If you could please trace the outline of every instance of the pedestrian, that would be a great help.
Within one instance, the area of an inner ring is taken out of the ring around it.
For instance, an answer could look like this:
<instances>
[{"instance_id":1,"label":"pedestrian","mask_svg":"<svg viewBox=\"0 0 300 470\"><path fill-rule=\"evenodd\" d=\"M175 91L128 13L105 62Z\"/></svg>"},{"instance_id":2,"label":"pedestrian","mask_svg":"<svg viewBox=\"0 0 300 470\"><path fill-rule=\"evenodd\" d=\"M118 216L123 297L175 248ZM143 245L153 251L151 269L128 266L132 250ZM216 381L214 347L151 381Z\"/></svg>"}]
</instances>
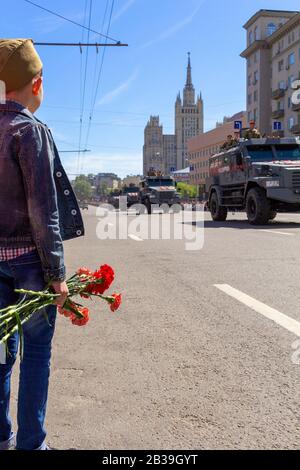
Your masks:
<instances>
[{"instance_id":1,"label":"pedestrian","mask_svg":"<svg viewBox=\"0 0 300 470\"><path fill-rule=\"evenodd\" d=\"M64 261L63 240L71 239L84 234L84 228L79 208L70 183L63 168L51 133L47 126L37 119L34 114L40 106L43 100L42 62L30 39L0 39L0 84L6 86L5 102L0 105L0 309L17 302L19 298L13 289L43 290L48 284L59 296L56 303L63 306L68 294L68 289L65 281L66 271ZM51 344L54 332L57 306L51 305L35 314L23 327L24 337L23 360L20 365L18 400L18 430L15 438L9 412L11 375L18 348L18 336L16 333L8 342L6 356L0 365L0 450L7 450L14 447L21 450L48 450L44 425L46 410L50 368Z\"/></svg>"}]
</instances>

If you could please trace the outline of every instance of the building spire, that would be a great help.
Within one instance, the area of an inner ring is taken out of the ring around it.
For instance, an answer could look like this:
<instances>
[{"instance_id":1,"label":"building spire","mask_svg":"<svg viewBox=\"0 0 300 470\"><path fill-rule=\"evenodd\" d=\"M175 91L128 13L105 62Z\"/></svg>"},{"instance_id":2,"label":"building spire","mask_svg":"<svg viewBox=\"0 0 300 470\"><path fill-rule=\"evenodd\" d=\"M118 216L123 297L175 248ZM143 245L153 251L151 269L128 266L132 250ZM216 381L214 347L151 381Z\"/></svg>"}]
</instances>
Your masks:
<instances>
[{"instance_id":1,"label":"building spire","mask_svg":"<svg viewBox=\"0 0 300 470\"><path fill-rule=\"evenodd\" d=\"M186 86L192 86L192 82L191 65L190 56L190 52L188 52L188 58L187 75Z\"/></svg>"}]
</instances>

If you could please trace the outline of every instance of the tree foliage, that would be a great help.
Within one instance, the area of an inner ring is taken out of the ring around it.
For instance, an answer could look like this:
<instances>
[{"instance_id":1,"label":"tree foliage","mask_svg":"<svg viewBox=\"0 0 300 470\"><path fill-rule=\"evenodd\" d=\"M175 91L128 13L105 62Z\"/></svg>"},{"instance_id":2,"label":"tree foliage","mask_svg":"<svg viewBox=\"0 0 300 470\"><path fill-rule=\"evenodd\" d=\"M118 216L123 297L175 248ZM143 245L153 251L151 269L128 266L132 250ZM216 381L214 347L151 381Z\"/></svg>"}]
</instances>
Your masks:
<instances>
[{"instance_id":1,"label":"tree foliage","mask_svg":"<svg viewBox=\"0 0 300 470\"><path fill-rule=\"evenodd\" d=\"M187 183L179 182L177 185L177 189L183 197L194 198L198 197L197 196L197 186L188 184Z\"/></svg>"},{"instance_id":2,"label":"tree foliage","mask_svg":"<svg viewBox=\"0 0 300 470\"><path fill-rule=\"evenodd\" d=\"M91 198L92 194L92 186L85 175L81 175L77 177L76 178L73 185L74 189L76 195L79 200L86 200Z\"/></svg>"}]
</instances>

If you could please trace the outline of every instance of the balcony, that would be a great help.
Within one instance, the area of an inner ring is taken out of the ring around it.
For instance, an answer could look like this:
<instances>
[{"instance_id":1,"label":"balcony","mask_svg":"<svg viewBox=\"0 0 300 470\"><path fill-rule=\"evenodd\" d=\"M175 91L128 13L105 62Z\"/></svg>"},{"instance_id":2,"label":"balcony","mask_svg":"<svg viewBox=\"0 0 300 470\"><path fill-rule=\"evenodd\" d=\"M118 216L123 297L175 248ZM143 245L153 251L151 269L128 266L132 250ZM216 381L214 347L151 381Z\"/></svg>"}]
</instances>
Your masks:
<instances>
[{"instance_id":1,"label":"balcony","mask_svg":"<svg viewBox=\"0 0 300 470\"><path fill-rule=\"evenodd\" d=\"M272 98L275 100L279 99L283 97L284 97L285 91L284 89L280 88L277 89L272 92Z\"/></svg>"},{"instance_id":2,"label":"balcony","mask_svg":"<svg viewBox=\"0 0 300 470\"><path fill-rule=\"evenodd\" d=\"M299 111L300 111L300 103L296 104L292 104L292 110L296 112Z\"/></svg>"},{"instance_id":3,"label":"balcony","mask_svg":"<svg viewBox=\"0 0 300 470\"><path fill-rule=\"evenodd\" d=\"M291 131L293 134L300 135L300 123L299 123L295 125L291 128Z\"/></svg>"},{"instance_id":4,"label":"balcony","mask_svg":"<svg viewBox=\"0 0 300 470\"><path fill-rule=\"evenodd\" d=\"M279 109L272 112L272 118L275 119L279 119L283 117L284 115L284 111L283 109Z\"/></svg>"}]
</instances>

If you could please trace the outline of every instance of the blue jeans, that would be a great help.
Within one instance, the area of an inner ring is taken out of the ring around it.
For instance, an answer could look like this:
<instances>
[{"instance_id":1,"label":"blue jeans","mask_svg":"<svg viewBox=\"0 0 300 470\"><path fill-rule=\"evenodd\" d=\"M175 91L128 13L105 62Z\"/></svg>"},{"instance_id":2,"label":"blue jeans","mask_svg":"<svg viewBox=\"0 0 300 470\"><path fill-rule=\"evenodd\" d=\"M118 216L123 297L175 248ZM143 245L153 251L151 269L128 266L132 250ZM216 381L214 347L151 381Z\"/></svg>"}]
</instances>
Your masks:
<instances>
[{"instance_id":1,"label":"blue jeans","mask_svg":"<svg viewBox=\"0 0 300 470\"><path fill-rule=\"evenodd\" d=\"M39 311L23 326L24 338L24 355L20 367L18 402L18 418L17 449L32 450L40 448L44 443L46 435L44 424L47 401L50 370L51 344L55 328L56 306L51 305ZM14 289L22 288L32 290L41 290L45 288L44 276L39 256L36 250L18 257L10 261L0 262L0 309L17 302L19 298ZM8 348L6 364L0 364L0 445L12 437L12 424L9 413L11 372L17 355L19 338L17 333L8 340ZM45 313L47 313L50 326L45 318Z\"/></svg>"}]
</instances>

